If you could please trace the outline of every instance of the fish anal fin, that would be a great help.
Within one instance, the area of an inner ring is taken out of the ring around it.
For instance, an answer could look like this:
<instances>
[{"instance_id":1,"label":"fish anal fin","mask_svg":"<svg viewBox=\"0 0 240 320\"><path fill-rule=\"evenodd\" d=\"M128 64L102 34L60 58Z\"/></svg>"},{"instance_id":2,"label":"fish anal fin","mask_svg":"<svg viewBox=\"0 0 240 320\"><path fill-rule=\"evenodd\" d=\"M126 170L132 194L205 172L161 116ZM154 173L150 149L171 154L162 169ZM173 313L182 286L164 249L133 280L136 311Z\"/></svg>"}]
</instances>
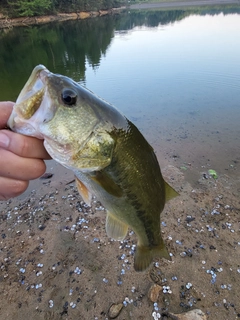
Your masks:
<instances>
[{"instance_id":1,"label":"fish anal fin","mask_svg":"<svg viewBox=\"0 0 240 320\"><path fill-rule=\"evenodd\" d=\"M122 240L126 237L128 230L128 225L124 223L118 219L112 214L108 211L107 210L106 225L106 230L108 237L112 238L116 240Z\"/></svg>"},{"instance_id":2,"label":"fish anal fin","mask_svg":"<svg viewBox=\"0 0 240 320\"><path fill-rule=\"evenodd\" d=\"M137 246L137 248L134 259L134 267L135 271L143 271L147 269L150 265L154 258L158 257L159 258L164 258L168 260L171 260L171 258L164 244L165 243L163 243L158 246L151 247L145 246L140 246L142 245Z\"/></svg>"},{"instance_id":3,"label":"fish anal fin","mask_svg":"<svg viewBox=\"0 0 240 320\"><path fill-rule=\"evenodd\" d=\"M166 202L174 198L175 197L179 196L179 193L172 188L166 181L164 181L165 183L165 200Z\"/></svg>"},{"instance_id":4,"label":"fish anal fin","mask_svg":"<svg viewBox=\"0 0 240 320\"><path fill-rule=\"evenodd\" d=\"M91 205L92 195L84 184L76 177L75 176L76 184L77 188L79 193L83 199L83 200L86 204L90 206Z\"/></svg>"}]
</instances>

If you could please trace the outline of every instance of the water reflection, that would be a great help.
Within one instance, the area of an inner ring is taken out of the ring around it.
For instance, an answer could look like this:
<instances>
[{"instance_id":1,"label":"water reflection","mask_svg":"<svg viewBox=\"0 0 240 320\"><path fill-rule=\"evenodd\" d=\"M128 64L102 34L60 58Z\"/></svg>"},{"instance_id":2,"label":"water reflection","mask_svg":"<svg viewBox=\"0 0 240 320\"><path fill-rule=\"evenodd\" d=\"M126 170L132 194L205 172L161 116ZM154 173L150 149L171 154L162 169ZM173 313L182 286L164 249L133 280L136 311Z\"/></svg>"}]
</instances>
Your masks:
<instances>
[{"instance_id":1,"label":"water reflection","mask_svg":"<svg viewBox=\"0 0 240 320\"><path fill-rule=\"evenodd\" d=\"M51 71L67 75L85 84L90 89L116 106L136 124L153 146L162 166L171 163L180 167L191 162L191 169L185 173L195 175L188 178L196 181L203 166L207 167L211 165L219 174L227 172L235 177L239 171L240 156L239 143L240 132L239 128L240 116L239 106L240 84L240 39L238 35L240 28L240 9L208 10L200 8L193 11L176 10L170 11L140 11L82 21L73 21L26 28L17 28L1 34L0 57L0 99L15 99L34 66L40 63L45 64Z\"/></svg>"},{"instance_id":2,"label":"water reflection","mask_svg":"<svg viewBox=\"0 0 240 320\"><path fill-rule=\"evenodd\" d=\"M11 30L6 34L1 34L0 59L0 68L1 72L0 89L1 87L0 99L15 99L17 94L30 73L34 66L40 63L45 65L51 70L69 76L78 80L85 80L86 61L94 68L100 64L101 56L105 54L113 36L114 24L114 19L110 18L105 18L101 19L97 18L84 21L71 21L64 23L55 23L42 26L35 26L27 28L18 28Z\"/></svg>"},{"instance_id":3,"label":"water reflection","mask_svg":"<svg viewBox=\"0 0 240 320\"><path fill-rule=\"evenodd\" d=\"M234 8L230 8L224 9L212 9L208 11L201 8L190 11L181 10L161 11L152 10L148 11L133 11L117 16L104 17L80 21L72 21L61 23L54 23L41 26L35 26L23 28L15 28L11 30L5 30L0 32L0 68L1 72L0 85L0 99L15 99L18 93L34 66L40 63L45 65L52 71L64 74L84 83L85 79L86 64L90 65L93 69L99 66L101 59L105 54L114 36L114 32L128 30L132 29L137 26L157 27L159 24L164 25L179 21L195 12L200 15L211 14L215 14L221 11L225 13L240 11L238 7Z\"/></svg>"}]
</instances>

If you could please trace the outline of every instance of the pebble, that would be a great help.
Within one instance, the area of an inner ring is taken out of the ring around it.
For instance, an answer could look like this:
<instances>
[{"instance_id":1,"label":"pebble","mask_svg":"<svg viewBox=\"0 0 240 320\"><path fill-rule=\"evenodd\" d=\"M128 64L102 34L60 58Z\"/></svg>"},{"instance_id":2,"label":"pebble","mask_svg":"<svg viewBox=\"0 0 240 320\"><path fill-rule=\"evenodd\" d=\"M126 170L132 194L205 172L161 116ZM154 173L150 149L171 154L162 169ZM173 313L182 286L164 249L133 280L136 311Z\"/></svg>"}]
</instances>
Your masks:
<instances>
[{"instance_id":1,"label":"pebble","mask_svg":"<svg viewBox=\"0 0 240 320\"><path fill-rule=\"evenodd\" d=\"M170 290L170 286L163 286L163 293L166 294L166 293L170 294L173 292Z\"/></svg>"},{"instance_id":2,"label":"pebble","mask_svg":"<svg viewBox=\"0 0 240 320\"><path fill-rule=\"evenodd\" d=\"M185 251L183 252L181 252L180 255L181 257L185 257L187 255Z\"/></svg>"},{"instance_id":3,"label":"pebble","mask_svg":"<svg viewBox=\"0 0 240 320\"><path fill-rule=\"evenodd\" d=\"M109 318L111 319L115 319L120 313L123 307L123 303L118 303L120 304L112 304L109 309L108 314Z\"/></svg>"},{"instance_id":4,"label":"pebble","mask_svg":"<svg viewBox=\"0 0 240 320\"><path fill-rule=\"evenodd\" d=\"M187 289L189 289L193 286L192 285L191 283L187 283L186 286Z\"/></svg>"},{"instance_id":5,"label":"pebble","mask_svg":"<svg viewBox=\"0 0 240 320\"><path fill-rule=\"evenodd\" d=\"M39 263L38 262L37 267L38 267L42 268L43 266L43 264Z\"/></svg>"},{"instance_id":6,"label":"pebble","mask_svg":"<svg viewBox=\"0 0 240 320\"><path fill-rule=\"evenodd\" d=\"M154 305L154 309L155 311L159 311L159 308L157 303L155 301Z\"/></svg>"},{"instance_id":7,"label":"pebble","mask_svg":"<svg viewBox=\"0 0 240 320\"><path fill-rule=\"evenodd\" d=\"M82 270L78 268L80 267L76 267L74 271L74 273L78 274L79 276L82 272Z\"/></svg>"},{"instance_id":8,"label":"pebble","mask_svg":"<svg viewBox=\"0 0 240 320\"><path fill-rule=\"evenodd\" d=\"M150 301L155 302L157 302L159 298L160 292L161 292L163 288L160 285L154 284L150 287L148 294L148 298L149 296Z\"/></svg>"},{"instance_id":9,"label":"pebble","mask_svg":"<svg viewBox=\"0 0 240 320\"><path fill-rule=\"evenodd\" d=\"M54 304L53 300L49 300L49 308L51 308L55 305Z\"/></svg>"},{"instance_id":10,"label":"pebble","mask_svg":"<svg viewBox=\"0 0 240 320\"><path fill-rule=\"evenodd\" d=\"M77 305L73 302L69 302L71 303L69 304L72 309L73 307L73 310L76 306Z\"/></svg>"},{"instance_id":11,"label":"pebble","mask_svg":"<svg viewBox=\"0 0 240 320\"><path fill-rule=\"evenodd\" d=\"M155 311L152 313L152 317L155 319L153 320L157 320L161 318L161 317L160 313L159 313Z\"/></svg>"},{"instance_id":12,"label":"pebble","mask_svg":"<svg viewBox=\"0 0 240 320\"><path fill-rule=\"evenodd\" d=\"M211 215L219 215L221 213L215 209L211 212Z\"/></svg>"},{"instance_id":13,"label":"pebble","mask_svg":"<svg viewBox=\"0 0 240 320\"><path fill-rule=\"evenodd\" d=\"M178 240L176 240L176 244L182 245L182 242Z\"/></svg>"}]
</instances>

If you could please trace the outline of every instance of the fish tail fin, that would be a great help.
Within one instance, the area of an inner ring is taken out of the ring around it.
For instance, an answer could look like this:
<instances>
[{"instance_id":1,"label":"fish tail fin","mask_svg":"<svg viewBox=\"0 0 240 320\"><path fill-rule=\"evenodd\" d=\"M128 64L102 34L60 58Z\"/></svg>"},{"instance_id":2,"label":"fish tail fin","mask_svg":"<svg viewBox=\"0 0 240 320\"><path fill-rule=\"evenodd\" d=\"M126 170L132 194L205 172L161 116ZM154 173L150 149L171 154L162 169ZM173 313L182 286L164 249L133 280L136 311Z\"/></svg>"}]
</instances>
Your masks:
<instances>
[{"instance_id":1,"label":"fish tail fin","mask_svg":"<svg viewBox=\"0 0 240 320\"><path fill-rule=\"evenodd\" d=\"M160 258L164 258L168 260L172 260L165 245L163 243L158 246L151 247L145 246L140 246L142 245L137 246L137 248L134 259L134 267L135 271L143 271L148 268L154 258L158 257Z\"/></svg>"}]
</instances>

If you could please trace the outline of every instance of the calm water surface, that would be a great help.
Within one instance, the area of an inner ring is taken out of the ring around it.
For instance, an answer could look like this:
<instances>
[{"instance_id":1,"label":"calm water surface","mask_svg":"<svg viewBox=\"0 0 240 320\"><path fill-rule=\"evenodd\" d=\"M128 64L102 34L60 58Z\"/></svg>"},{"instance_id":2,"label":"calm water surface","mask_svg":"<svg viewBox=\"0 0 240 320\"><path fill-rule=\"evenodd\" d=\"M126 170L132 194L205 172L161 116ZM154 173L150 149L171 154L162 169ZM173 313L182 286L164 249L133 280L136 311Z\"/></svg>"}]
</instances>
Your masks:
<instances>
[{"instance_id":1,"label":"calm water surface","mask_svg":"<svg viewBox=\"0 0 240 320\"><path fill-rule=\"evenodd\" d=\"M226 173L236 180L240 180L240 41L239 33L240 27L240 15L237 9L203 11L197 9L193 11L144 11L126 13L120 16L52 24L43 26L14 29L0 35L0 100L14 100L36 64L43 63L52 71L70 76L113 104L135 123L155 149L162 168L169 163L182 168L187 179L193 184L201 177L201 173L209 168L215 169L220 175Z\"/></svg>"}]
</instances>

